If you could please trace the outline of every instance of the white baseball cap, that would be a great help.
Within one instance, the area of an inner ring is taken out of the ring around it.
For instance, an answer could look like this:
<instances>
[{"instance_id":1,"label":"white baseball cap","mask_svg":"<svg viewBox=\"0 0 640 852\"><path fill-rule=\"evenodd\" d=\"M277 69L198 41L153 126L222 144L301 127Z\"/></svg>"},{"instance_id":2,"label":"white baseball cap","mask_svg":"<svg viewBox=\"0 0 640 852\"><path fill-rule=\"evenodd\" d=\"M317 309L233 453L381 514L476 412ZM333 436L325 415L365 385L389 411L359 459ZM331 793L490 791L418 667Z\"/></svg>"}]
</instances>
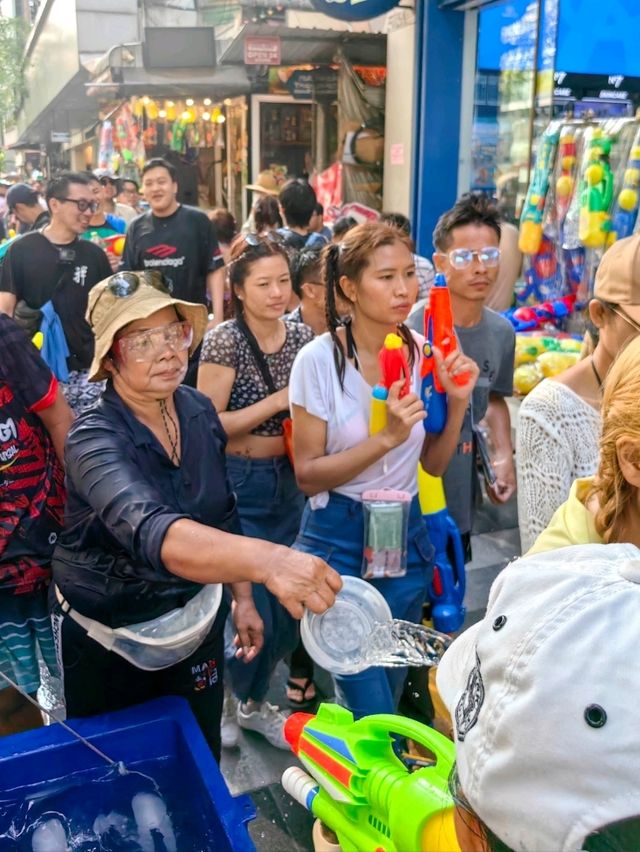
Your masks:
<instances>
[{"instance_id":1,"label":"white baseball cap","mask_svg":"<svg viewBox=\"0 0 640 852\"><path fill-rule=\"evenodd\" d=\"M453 719L457 770L463 794L481 821L512 850L555 850L565 852L581 849L586 836L609 824L640 815L640 550L631 544L577 546L520 559L508 566L492 584L486 616L454 641L437 668L437 687Z\"/></svg>"}]
</instances>

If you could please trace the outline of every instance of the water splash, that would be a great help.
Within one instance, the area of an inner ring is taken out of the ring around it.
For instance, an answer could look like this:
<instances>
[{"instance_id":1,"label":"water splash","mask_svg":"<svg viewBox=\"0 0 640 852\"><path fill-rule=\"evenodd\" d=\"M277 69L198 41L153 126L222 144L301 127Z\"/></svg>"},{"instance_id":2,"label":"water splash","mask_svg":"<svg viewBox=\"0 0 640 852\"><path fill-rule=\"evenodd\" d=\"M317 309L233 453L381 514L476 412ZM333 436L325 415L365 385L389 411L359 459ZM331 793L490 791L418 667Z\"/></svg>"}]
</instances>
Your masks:
<instances>
[{"instance_id":1,"label":"water splash","mask_svg":"<svg viewBox=\"0 0 640 852\"><path fill-rule=\"evenodd\" d=\"M370 666L398 667L415 666L436 666L453 640L447 635L421 625L398 619L389 621L376 623L372 632L361 649L361 662L365 662Z\"/></svg>"}]
</instances>

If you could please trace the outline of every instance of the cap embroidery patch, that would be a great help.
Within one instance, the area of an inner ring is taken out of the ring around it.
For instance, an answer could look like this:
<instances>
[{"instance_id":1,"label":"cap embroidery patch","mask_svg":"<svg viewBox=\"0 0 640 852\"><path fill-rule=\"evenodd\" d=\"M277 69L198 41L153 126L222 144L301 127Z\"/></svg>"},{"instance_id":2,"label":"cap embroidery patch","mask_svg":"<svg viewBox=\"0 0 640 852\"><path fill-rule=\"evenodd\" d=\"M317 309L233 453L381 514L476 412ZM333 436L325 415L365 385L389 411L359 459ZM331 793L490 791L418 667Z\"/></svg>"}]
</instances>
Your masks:
<instances>
[{"instance_id":1,"label":"cap embroidery patch","mask_svg":"<svg viewBox=\"0 0 640 852\"><path fill-rule=\"evenodd\" d=\"M476 724L485 696L485 691L480 669L480 661L476 652L476 664L468 676L466 687L455 709L455 715L457 739L462 743L467 734Z\"/></svg>"}]
</instances>

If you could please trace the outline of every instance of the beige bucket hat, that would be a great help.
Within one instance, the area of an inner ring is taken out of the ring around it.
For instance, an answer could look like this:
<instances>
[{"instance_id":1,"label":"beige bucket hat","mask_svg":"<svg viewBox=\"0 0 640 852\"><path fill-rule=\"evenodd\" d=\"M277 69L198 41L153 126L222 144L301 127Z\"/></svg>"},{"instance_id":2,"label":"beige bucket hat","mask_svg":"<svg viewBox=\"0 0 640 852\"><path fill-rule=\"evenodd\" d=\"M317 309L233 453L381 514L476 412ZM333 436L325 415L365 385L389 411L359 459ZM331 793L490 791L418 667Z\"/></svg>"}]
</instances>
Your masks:
<instances>
[{"instance_id":1,"label":"beige bucket hat","mask_svg":"<svg viewBox=\"0 0 640 852\"><path fill-rule=\"evenodd\" d=\"M264 170L259 173L254 183L246 185L246 189L269 196L275 197L279 195L280 190L280 186L274 173L269 170Z\"/></svg>"},{"instance_id":2,"label":"beige bucket hat","mask_svg":"<svg viewBox=\"0 0 640 852\"><path fill-rule=\"evenodd\" d=\"M111 349L116 333L135 320L144 319L154 313L167 307L174 306L180 316L191 324L193 331L193 340L188 354L193 355L203 338L209 320L206 306L172 298L162 282L162 275L147 272L119 272L96 284L90 291L86 319L95 336L95 353L89 372L89 381L99 381L109 377L103 366L103 360Z\"/></svg>"}]
</instances>

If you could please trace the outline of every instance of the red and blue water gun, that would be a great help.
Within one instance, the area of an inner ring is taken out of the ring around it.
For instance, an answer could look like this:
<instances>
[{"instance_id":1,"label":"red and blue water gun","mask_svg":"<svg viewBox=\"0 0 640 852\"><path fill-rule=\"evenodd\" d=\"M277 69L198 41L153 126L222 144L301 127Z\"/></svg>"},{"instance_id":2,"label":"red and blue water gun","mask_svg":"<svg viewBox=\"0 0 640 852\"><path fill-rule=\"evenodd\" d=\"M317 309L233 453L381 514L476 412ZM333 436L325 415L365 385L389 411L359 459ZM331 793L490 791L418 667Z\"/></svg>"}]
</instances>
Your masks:
<instances>
[{"instance_id":1,"label":"red and blue water gun","mask_svg":"<svg viewBox=\"0 0 640 852\"><path fill-rule=\"evenodd\" d=\"M454 327L450 296L444 274L437 273L429 294L424 316L424 330L425 342L423 350L424 355L421 370L421 396L427 415L423 425L427 434L440 434L446 425L447 417L447 398L438 376L432 347L437 347L445 358L458 348ZM470 373L463 373L453 377L453 381L460 386L467 384L470 378Z\"/></svg>"}]
</instances>

